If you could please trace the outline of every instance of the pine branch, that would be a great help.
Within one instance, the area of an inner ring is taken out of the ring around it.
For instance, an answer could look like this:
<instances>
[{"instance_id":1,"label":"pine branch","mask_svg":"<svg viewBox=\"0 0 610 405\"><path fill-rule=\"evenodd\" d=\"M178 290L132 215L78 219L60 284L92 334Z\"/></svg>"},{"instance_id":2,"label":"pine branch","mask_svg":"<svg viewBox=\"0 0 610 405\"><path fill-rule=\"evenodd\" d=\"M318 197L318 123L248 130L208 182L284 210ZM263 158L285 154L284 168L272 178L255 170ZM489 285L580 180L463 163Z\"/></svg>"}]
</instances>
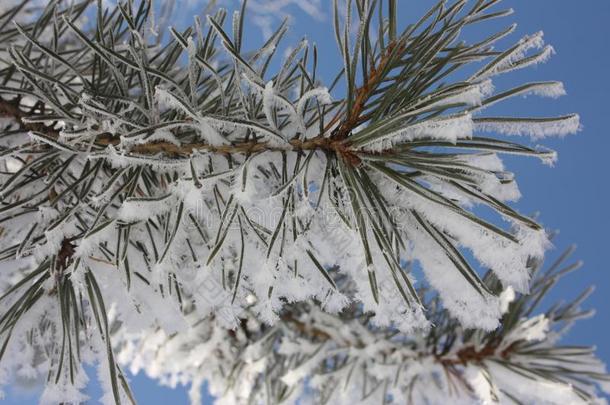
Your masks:
<instances>
[{"instance_id":1,"label":"pine branch","mask_svg":"<svg viewBox=\"0 0 610 405\"><path fill-rule=\"evenodd\" d=\"M362 162L358 154L371 155L390 155L394 153L392 149L376 152L362 151L351 148L344 140L351 131L367 119L360 116L366 102L378 83L378 70L383 69L390 59L384 56L378 69L372 68L369 81L366 85L356 90L357 98L353 109L330 137L323 134L304 140L295 137L284 146L276 146L263 142L241 142L223 146L217 146L204 143L192 143L177 145L166 142L158 142L135 145L128 151L137 155L154 155L161 154L171 157L187 157L196 152L207 152L225 155L238 154L250 154L260 152L274 152L291 151L300 152L317 150L335 155L351 165L358 165ZM60 141L60 132L52 127L43 124L23 122L22 118L38 118L37 114L23 112L19 107L20 97L12 101L5 101L0 98L0 117L11 118L17 121L23 131L39 132L56 141ZM96 137L94 144L98 146L119 145L120 139L109 133L102 133ZM333 126L335 120L339 120L341 115L339 114L327 125L327 129ZM185 120L192 123L192 118ZM44 112L44 104L40 108Z\"/></svg>"},{"instance_id":2,"label":"pine branch","mask_svg":"<svg viewBox=\"0 0 610 405\"><path fill-rule=\"evenodd\" d=\"M508 135L526 135L534 138L578 132L577 114L552 117L481 117L486 107L525 94L555 98L565 93L560 82L534 82L495 92L491 78L544 61L553 53L538 33L523 38L504 52L491 47L514 30L510 27L471 44L459 40L461 28L511 14L494 8L498 0L440 2L416 23L400 30L396 2L355 0L347 3L343 22L335 1L335 30L344 68L327 89L319 81L317 49L303 41L272 71L286 27L282 24L259 49L244 51L245 1L227 30L227 11L220 9L181 32L169 27L170 39L160 41L152 0L129 1L110 8L98 1L48 2L32 14L21 12L33 2L25 0L0 13L0 225L0 260L8 270L1 273L0 368L11 370L34 361L22 358L25 342L43 357L49 381L43 397L57 403L77 394L83 383L82 358L93 359L103 366L107 396L117 403L133 401L115 353L137 335L138 344L159 334L190 346L191 333L213 333L239 341L218 358L263 350L275 363L263 375L253 370L247 391L257 397L264 382L273 387L271 403L301 391L268 382L292 368L294 383L311 371L304 362L327 355L323 349L338 344L337 331L312 324L306 315L348 326L360 337L404 338L427 330L427 358L451 375L494 352L496 362L513 362L516 348L502 346L503 339L478 340L521 325L521 316L503 319L505 293L539 288L530 282L531 264L542 257L549 243L542 225L509 205L520 196L513 174L506 171L498 154L515 154L553 163L555 152L510 141ZM301 337L313 352L277 358L272 346L285 333ZM228 384L253 357L230 369L220 366ZM349 358L337 353L326 360L345 372ZM375 340L350 345L346 350L375 350ZM439 294L436 300L421 299L422 284ZM497 217L480 217L474 205L488 206ZM481 274L480 268L491 268L495 283ZM463 69L476 66L475 73L464 80ZM334 88L344 78L345 95ZM473 344L455 347L457 338ZM420 270L427 281L415 280ZM416 262L415 272L404 263ZM381 350L387 360L395 354Z\"/></svg>"},{"instance_id":3,"label":"pine branch","mask_svg":"<svg viewBox=\"0 0 610 405\"><path fill-rule=\"evenodd\" d=\"M436 305L437 296L424 294L428 307L435 308L430 316L437 327L406 336L390 328L380 328L371 323L369 314L354 305L337 315L326 314L317 302L291 304L285 311L279 324L272 327L257 322L253 312L241 319L239 328L227 332L211 323L197 323L197 344L191 344L187 338L177 345L173 337L162 338L157 336L154 344L142 343L137 356L170 351L186 361L179 370L183 374L185 369L194 381L209 381L219 401L266 400L277 402L307 398L326 403L339 402L347 398L360 402L371 396L382 401L422 403L441 400L489 401L503 403L507 401L562 403L567 400L585 403L595 400L594 384L606 387L609 377L591 356L591 349L559 345L557 338L566 331L565 327L587 316L580 308L581 298L563 305L554 305L539 315L532 314L557 280L579 266L565 264L574 249L568 249L555 263L544 270L540 262L533 266L533 289L530 295L505 295L507 307L502 320L502 327L492 332L462 329L449 320L446 310ZM209 350L232 355L209 359L203 368L194 352L203 346ZM167 364L167 373L163 378L172 378L171 356L151 354L157 360L150 367L157 371L160 364ZM489 289L497 289L500 282L489 272L484 280ZM341 289L354 288L344 279L338 281ZM536 389L537 385L555 390L555 394ZM233 370L228 379L222 370Z\"/></svg>"},{"instance_id":4,"label":"pine branch","mask_svg":"<svg viewBox=\"0 0 610 405\"><path fill-rule=\"evenodd\" d=\"M356 155L357 151L351 149L342 142L321 135L304 140L296 138L289 140L286 146L276 146L263 142L254 141L235 143L231 145L217 146L204 143L192 143L177 145L167 142L160 142L137 144L131 147L129 152L138 155L156 155L160 154L171 157L187 157L196 152L208 152L222 155L241 154L250 154L260 152L286 152L291 151L295 152L316 151L328 152L342 158L347 162L352 163L358 160ZM19 122L21 130L41 133L56 141L60 141L60 131L40 123L23 122L22 118L37 118L41 115L23 112L18 108L19 100L11 102L0 99L0 117L11 118ZM118 146L121 140L110 133L102 133L96 137L94 144L101 147L109 145ZM385 151L386 155L393 151ZM368 152L369 155L377 154Z\"/></svg>"}]
</instances>

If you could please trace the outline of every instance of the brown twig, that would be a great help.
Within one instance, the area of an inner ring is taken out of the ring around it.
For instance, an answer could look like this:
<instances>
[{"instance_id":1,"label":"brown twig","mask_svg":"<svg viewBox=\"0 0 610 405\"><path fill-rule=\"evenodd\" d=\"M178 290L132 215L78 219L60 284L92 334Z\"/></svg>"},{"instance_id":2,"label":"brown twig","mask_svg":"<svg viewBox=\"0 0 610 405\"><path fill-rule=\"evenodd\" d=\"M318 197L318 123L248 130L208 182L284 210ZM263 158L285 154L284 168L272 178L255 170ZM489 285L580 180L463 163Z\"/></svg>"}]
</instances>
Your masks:
<instances>
[{"instance_id":1,"label":"brown twig","mask_svg":"<svg viewBox=\"0 0 610 405\"><path fill-rule=\"evenodd\" d=\"M302 140L295 138L289 141L287 145L283 146L276 146L263 142L249 141L223 145L212 145L205 143L187 143L179 145L168 142L155 142L133 145L130 150L133 153L144 155L153 155L161 153L172 156L187 156L191 154L195 151L205 151L213 153L226 154L249 154L268 151L304 151L319 150L336 154L347 160L353 160L355 152L351 150L342 142L321 136L318 136L313 138ZM107 135L101 135L96 140L96 144L101 146L110 145L117 145L119 142L118 138Z\"/></svg>"},{"instance_id":2,"label":"brown twig","mask_svg":"<svg viewBox=\"0 0 610 405\"><path fill-rule=\"evenodd\" d=\"M248 154L269 151L303 151L320 150L337 156L353 166L357 166L362 162L358 155L364 152L351 149L346 140L353 129L368 118L363 114L367 102L381 81L383 73L391 59L396 44L390 44L381 58L377 66L372 65L366 82L355 91L355 101L352 109L342 121L329 138L322 135L305 140L294 138L285 146L276 146L263 142L241 142L228 145L216 146L204 143L190 143L179 145L167 142L152 142L144 144L138 144L131 147L130 152L137 155L149 155L164 154L170 156L188 156L197 150L229 155L234 154ZM20 96L11 101L5 100L0 97L0 117L7 117L14 118L18 123L23 131L31 131L40 132L54 139L59 139L59 132L52 127L39 123L32 123L24 122L23 118L34 116L33 111L25 112L20 108ZM95 139L95 144L99 146L118 145L120 141L118 137L108 134L101 134ZM327 130L342 118L340 113L326 126Z\"/></svg>"},{"instance_id":3,"label":"brown twig","mask_svg":"<svg viewBox=\"0 0 610 405\"><path fill-rule=\"evenodd\" d=\"M23 131L32 131L41 132L51 137L55 138L59 138L59 132L56 130L41 123L26 123L21 119L34 116L33 112L27 113L20 109L20 105L21 97L17 97L13 100L6 100L0 97L0 117L5 118L13 118L18 124Z\"/></svg>"},{"instance_id":4,"label":"brown twig","mask_svg":"<svg viewBox=\"0 0 610 405\"><path fill-rule=\"evenodd\" d=\"M353 129L367 120L369 116L363 115L366 104L383 79L383 72L387 69L388 65L392 60L392 56L397 47L401 47L405 46L401 42L389 44L381 57L377 66L372 65L367 79L364 84L355 90L355 100L352 109L347 116L339 126L333 135L333 139L339 140L343 140L347 139Z\"/></svg>"},{"instance_id":5,"label":"brown twig","mask_svg":"<svg viewBox=\"0 0 610 405\"><path fill-rule=\"evenodd\" d=\"M295 138L291 140L285 145L277 146L264 142L251 141L234 143L225 145L212 145L202 142L188 143L177 145L173 143L161 141L133 145L130 149L130 153L137 155L153 155L162 154L174 157L188 156L195 151L203 151L228 155L233 154L250 154L260 152L295 151L299 152L317 150L327 152L338 156L353 165L361 163L356 151L351 150L344 142L320 135L313 138L302 140ZM24 122L23 119L31 115L19 109L19 99L8 101L0 98L0 117L8 117L16 120L21 130L38 132L43 133L53 139L59 139L59 132L50 126L39 123L32 123ZM111 145L117 146L121 139L108 133L97 135L95 145L103 147Z\"/></svg>"},{"instance_id":6,"label":"brown twig","mask_svg":"<svg viewBox=\"0 0 610 405\"><path fill-rule=\"evenodd\" d=\"M428 353L419 354L419 356L433 356L437 362L448 368L452 368L460 365L464 366L468 364L479 363L487 359L495 358L508 359L516 351L519 341L513 343L501 351L498 351L501 340L493 339L484 346L478 349L473 346L466 346L454 353L447 355ZM331 335L325 331L312 325L310 325L295 318L291 312L287 312L282 315L282 321L286 324L291 326L294 331L311 339L321 342L329 341L333 339ZM358 348L364 348L360 342L354 343L347 341L336 343Z\"/></svg>"}]
</instances>

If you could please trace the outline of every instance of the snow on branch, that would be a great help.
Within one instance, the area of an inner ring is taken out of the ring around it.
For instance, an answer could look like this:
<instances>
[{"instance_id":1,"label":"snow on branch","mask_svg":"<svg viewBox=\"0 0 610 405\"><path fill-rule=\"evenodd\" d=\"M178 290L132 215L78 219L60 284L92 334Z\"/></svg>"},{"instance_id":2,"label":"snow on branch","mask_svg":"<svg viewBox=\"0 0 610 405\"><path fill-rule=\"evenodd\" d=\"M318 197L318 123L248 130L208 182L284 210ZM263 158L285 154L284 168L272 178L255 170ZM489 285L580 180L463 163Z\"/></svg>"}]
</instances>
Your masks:
<instances>
[{"instance_id":1,"label":"snow on branch","mask_svg":"<svg viewBox=\"0 0 610 405\"><path fill-rule=\"evenodd\" d=\"M41 400L53 403L80 400L87 378L82 364L97 364L106 404L134 402L122 368L142 369L166 382L192 381L194 402L199 384L211 379L211 391L225 403L297 401L314 393L321 402L363 402L361 380L368 400L404 403L410 396L432 403L458 380L463 398L502 398L509 394L535 401L539 387L555 387L584 400L598 395L588 385L606 379L590 352L581 353L586 380L548 364L555 376L522 393L489 376L514 374L531 344L554 352L551 328L575 310L536 317L510 310L510 296L539 291L531 270L550 244L542 226L509 204L520 197L515 176L502 165L501 154L533 156L552 163L555 153L514 142L503 135L524 135L535 138L578 132L580 125L577 114L554 117L488 117L484 108L522 94L555 98L566 93L561 82L534 82L497 92L490 78L546 59L553 50L543 44L541 32L525 38L505 51L490 51L489 46L512 32L513 27L471 44L460 40L463 27L511 14L494 8L498 2L440 2L417 24L399 28L396 0L378 8L366 1L334 3L342 72L333 83L320 82L330 62L304 39L278 63L276 53L287 28L283 23L259 49L246 49L247 4L232 14L212 6L195 26L181 32L171 28L165 40L151 0L110 3L93 1L3 2L0 17L0 267L0 384L15 374L48 380ZM480 61L485 66L467 80L462 72ZM298 2L298 6L313 13L322 2ZM434 376L441 378L435 392L427 384Z\"/></svg>"}]
</instances>

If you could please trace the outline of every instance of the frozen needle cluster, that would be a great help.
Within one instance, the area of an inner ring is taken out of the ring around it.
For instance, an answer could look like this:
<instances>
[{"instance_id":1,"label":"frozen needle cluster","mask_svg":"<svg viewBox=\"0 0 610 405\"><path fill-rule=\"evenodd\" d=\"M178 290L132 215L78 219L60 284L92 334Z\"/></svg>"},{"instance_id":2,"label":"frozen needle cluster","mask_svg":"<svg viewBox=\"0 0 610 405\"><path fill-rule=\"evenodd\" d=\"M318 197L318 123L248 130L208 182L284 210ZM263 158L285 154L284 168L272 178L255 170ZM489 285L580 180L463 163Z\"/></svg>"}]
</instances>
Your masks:
<instances>
[{"instance_id":1,"label":"frozen needle cluster","mask_svg":"<svg viewBox=\"0 0 610 405\"><path fill-rule=\"evenodd\" d=\"M498 117L485 114L487 106L527 94L554 98L566 93L560 82L537 82L496 90L492 81L496 76L546 60L553 53L537 32L502 52L492 46L513 31L514 25L470 45L460 40L461 29L511 13L496 9L497 0L441 2L415 24L399 28L396 1L355 0L342 9L334 2L335 31L343 68L334 83L320 84L318 48L304 40L282 58L276 55L287 24L282 24L258 50L244 50L246 1L234 14L209 6L209 14L184 31L168 28L169 40L161 41L153 1L53 1L41 6L27 0L4 4L0 20L0 231L0 382L16 377L46 379L42 403L81 402L87 379L82 364L98 364L106 403L134 402L121 363L173 382L193 382L193 403L203 379L211 379L213 393L236 403L269 403L302 399L347 401L434 401L453 392L459 398L495 401L513 397L536 402L543 389L582 402L595 397L595 390L581 388L605 377L589 351L576 353L586 377L558 377L558 367L578 367L563 361L521 372L529 360L513 360L525 351L539 357L572 355L569 349L556 349L547 328L566 314L513 319L505 324L511 298L533 291L530 276L549 244L544 228L508 205L521 196L512 174L505 169L499 154L517 154L554 162L554 152L513 142L508 136L542 137L578 132L578 116L538 117ZM327 391L333 381L345 381L346 390ZM445 369L465 384L457 391ZM439 299L429 300L421 290L427 286ZM494 215L480 216L482 206ZM488 364L482 353L496 359ZM483 278L480 268L492 271Z\"/></svg>"}]
</instances>

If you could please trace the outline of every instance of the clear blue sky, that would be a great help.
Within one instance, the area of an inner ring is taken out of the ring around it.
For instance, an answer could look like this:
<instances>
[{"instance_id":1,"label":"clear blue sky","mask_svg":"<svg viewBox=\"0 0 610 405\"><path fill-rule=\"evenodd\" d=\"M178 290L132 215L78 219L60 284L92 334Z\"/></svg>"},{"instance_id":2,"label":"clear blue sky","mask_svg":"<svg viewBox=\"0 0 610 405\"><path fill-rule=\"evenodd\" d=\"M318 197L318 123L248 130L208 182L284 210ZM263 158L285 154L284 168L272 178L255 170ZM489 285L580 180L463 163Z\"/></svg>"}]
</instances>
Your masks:
<instances>
[{"instance_id":1,"label":"clear blue sky","mask_svg":"<svg viewBox=\"0 0 610 405\"><path fill-rule=\"evenodd\" d=\"M547 228L562 231L555 241L556 248L548 253L550 259L572 243L579 245L575 257L584 260L585 268L564 280L552 294L552 299L574 297L590 284L599 287L585 305L589 308L595 308L598 314L592 319L583 321L565 338L566 342L597 345L599 357L610 364L610 283L609 236L610 185L608 165L610 161L610 131L606 128L610 118L610 84L606 76L610 74L610 2L606 0L505 0L502 6L515 8L515 14L503 20L504 25L495 27L488 24L480 28L486 32L501 28L513 21L518 23L517 32L510 37L511 42L523 35L543 29L547 42L555 47L557 54L546 64L507 75L498 84L506 85L537 80L559 80L564 82L569 95L557 100L530 98L502 106L504 112L518 114L555 115L577 111L581 116L584 131L563 139L549 139L538 142L559 151L559 160L554 169L544 166L537 161L520 158L507 160L508 169L516 172L523 197L516 207L523 213L540 212L540 220ZM327 60L331 69L321 71L324 77L330 81L339 62L328 11L325 20L317 21L299 11L297 7L288 7L294 16L288 41L294 42L304 36L320 45L322 66ZM160 387L140 374L132 378L132 385L137 399L143 404L188 404L185 388L172 389ZM434 0L399 0L405 24L420 16L422 11L433 4ZM5 403L10 404L36 403L37 394L12 392ZM91 389L92 403L96 403L99 392L93 383ZM254 28L249 38L261 34ZM322 5L332 2L323 0Z\"/></svg>"}]
</instances>

